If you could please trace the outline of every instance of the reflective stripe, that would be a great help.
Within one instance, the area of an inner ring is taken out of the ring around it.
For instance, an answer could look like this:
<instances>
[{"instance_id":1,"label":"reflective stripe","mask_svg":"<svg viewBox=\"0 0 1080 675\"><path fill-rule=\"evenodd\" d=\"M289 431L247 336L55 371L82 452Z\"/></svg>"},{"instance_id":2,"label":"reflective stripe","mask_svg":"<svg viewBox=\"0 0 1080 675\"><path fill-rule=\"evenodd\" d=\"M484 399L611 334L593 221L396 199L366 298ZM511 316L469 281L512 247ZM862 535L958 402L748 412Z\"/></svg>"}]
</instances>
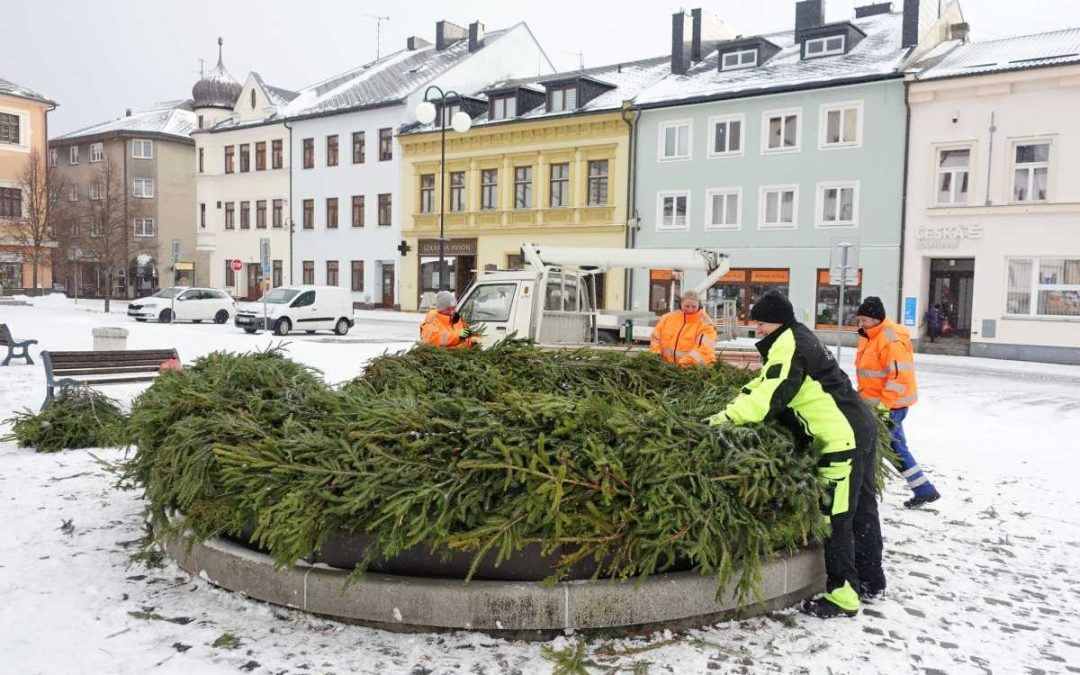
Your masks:
<instances>
[{"instance_id":1,"label":"reflective stripe","mask_svg":"<svg viewBox=\"0 0 1080 675\"><path fill-rule=\"evenodd\" d=\"M916 479L908 481L908 487L913 489L921 486L929 482L929 479L924 475Z\"/></svg>"},{"instance_id":2,"label":"reflective stripe","mask_svg":"<svg viewBox=\"0 0 1080 675\"><path fill-rule=\"evenodd\" d=\"M906 386L900 383L894 381L890 381L885 384L885 389L896 392L901 393L906 392Z\"/></svg>"},{"instance_id":3,"label":"reflective stripe","mask_svg":"<svg viewBox=\"0 0 1080 675\"><path fill-rule=\"evenodd\" d=\"M677 353L673 349L663 349L661 353L665 356L670 356L674 357Z\"/></svg>"},{"instance_id":4,"label":"reflective stripe","mask_svg":"<svg viewBox=\"0 0 1080 675\"><path fill-rule=\"evenodd\" d=\"M900 371L914 371L915 367L913 363L907 363L895 362L896 369Z\"/></svg>"},{"instance_id":5,"label":"reflective stripe","mask_svg":"<svg viewBox=\"0 0 1080 675\"><path fill-rule=\"evenodd\" d=\"M891 342L895 342L898 338L896 332L889 326L885 326L883 329L887 339Z\"/></svg>"},{"instance_id":6,"label":"reflective stripe","mask_svg":"<svg viewBox=\"0 0 1080 675\"><path fill-rule=\"evenodd\" d=\"M896 399L895 403L899 405L910 404L914 404L917 400L917 395L912 395Z\"/></svg>"},{"instance_id":7,"label":"reflective stripe","mask_svg":"<svg viewBox=\"0 0 1080 675\"><path fill-rule=\"evenodd\" d=\"M905 479L913 477L914 475L922 472L922 468L917 464L905 471L901 472L901 474Z\"/></svg>"},{"instance_id":8,"label":"reflective stripe","mask_svg":"<svg viewBox=\"0 0 1080 675\"><path fill-rule=\"evenodd\" d=\"M881 403L881 398L865 398L864 401L867 405L875 406Z\"/></svg>"},{"instance_id":9,"label":"reflective stripe","mask_svg":"<svg viewBox=\"0 0 1080 675\"><path fill-rule=\"evenodd\" d=\"M693 358L696 362L700 364L704 362L702 356L698 352L694 351L675 351L674 355L676 359L687 357Z\"/></svg>"},{"instance_id":10,"label":"reflective stripe","mask_svg":"<svg viewBox=\"0 0 1080 675\"><path fill-rule=\"evenodd\" d=\"M858 375L864 377L887 377L890 373L890 371L886 369L884 370L858 369L857 372Z\"/></svg>"},{"instance_id":11,"label":"reflective stripe","mask_svg":"<svg viewBox=\"0 0 1080 675\"><path fill-rule=\"evenodd\" d=\"M440 339L440 346L448 346L450 338L450 333L443 333Z\"/></svg>"}]
</instances>

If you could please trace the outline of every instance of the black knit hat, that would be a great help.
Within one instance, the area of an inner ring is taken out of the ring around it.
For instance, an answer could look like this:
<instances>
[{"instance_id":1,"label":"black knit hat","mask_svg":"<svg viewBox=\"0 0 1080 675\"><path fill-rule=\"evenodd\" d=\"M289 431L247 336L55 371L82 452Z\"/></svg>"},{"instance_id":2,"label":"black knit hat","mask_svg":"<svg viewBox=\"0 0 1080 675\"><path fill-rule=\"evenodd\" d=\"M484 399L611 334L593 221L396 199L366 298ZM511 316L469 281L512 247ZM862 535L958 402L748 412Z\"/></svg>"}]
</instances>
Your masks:
<instances>
[{"instance_id":1,"label":"black knit hat","mask_svg":"<svg viewBox=\"0 0 1080 675\"><path fill-rule=\"evenodd\" d=\"M881 299L875 296L868 296L862 302L857 310L856 315L876 319L882 322L886 317L886 312Z\"/></svg>"},{"instance_id":2,"label":"black knit hat","mask_svg":"<svg viewBox=\"0 0 1080 675\"><path fill-rule=\"evenodd\" d=\"M760 297L751 309L750 316L751 320L770 323L786 324L795 320L793 306L784 294L776 290L770 290Z\"/></svg>"}]
</instances>

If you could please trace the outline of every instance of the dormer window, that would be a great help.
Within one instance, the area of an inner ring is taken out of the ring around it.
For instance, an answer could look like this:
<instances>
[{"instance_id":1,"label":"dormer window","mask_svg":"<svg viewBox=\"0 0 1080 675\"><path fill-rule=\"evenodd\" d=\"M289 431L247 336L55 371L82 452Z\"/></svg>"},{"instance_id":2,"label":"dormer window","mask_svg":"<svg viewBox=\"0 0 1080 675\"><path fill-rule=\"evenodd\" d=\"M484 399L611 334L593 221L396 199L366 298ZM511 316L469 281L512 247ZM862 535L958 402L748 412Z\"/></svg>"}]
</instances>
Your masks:
<instances>
[{"instance_id":1,"label":"dormer window","mask_svg":"<svg viewBox=\"0 0 1080 675\"><path fill-rule=\"evenodd\" d=\"M254 89L252 89L250 93L250 101L252 110L254 110L256 106L256 93Z\"/></svg>"},{"instance_id":2,"label":"dormer window","mask_svg":"<svg viewBox=\"0 0 1080 675\"><path fill-rule=\"evenodd\" d=\"M550 89L548 97L548 112L562 112L574 110L577 106L577 90L576 86L570 86L566 87L559 87Z\"/></svg>"},{"instance_id":3,"label":"dormer window","mask_svg":"<svg viewBox=\"0 0 1080 675\"><path fill-rule=\"evenodd\" d=\"M510 95L496 96L491 99L491 109L490 116L492 120L499 120L512 118L517 116L516 106L517 100L516 95Z\"/></svg>"},{"instance_id":4,"label":"dormer window","mask_svg":"<svg viewBox=\"0 0 1080 675\"><path fill-rule=\"evenodd\" d=\"M734 70L753 67L758 64L758 53L757 49L749 49L738 51L725 53L722 57L722 70Z\"/></svg>"},{"instance_id":5,"label":"dormer window","mask_svg":"<svg viewBox=\"0 0 1080 675\"><path fill-rule=\"evenodd\" d=\"M819 38L807 39L804 44L804 58L808 59L841 54L845 52L845 35L835 35Z\"/></svg>"}]
</instances>

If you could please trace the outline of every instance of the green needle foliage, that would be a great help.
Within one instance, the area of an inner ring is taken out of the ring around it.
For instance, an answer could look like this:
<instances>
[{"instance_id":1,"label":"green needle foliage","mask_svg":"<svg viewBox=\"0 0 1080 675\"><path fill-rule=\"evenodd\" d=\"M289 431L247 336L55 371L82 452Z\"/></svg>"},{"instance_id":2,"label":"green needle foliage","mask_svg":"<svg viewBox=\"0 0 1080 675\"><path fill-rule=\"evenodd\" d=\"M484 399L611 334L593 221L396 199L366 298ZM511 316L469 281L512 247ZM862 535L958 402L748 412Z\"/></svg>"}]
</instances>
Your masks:
<instances>
[{"instance_id":1,"label":"green needle foliage","mask_svg":"<svg viewBox=\"0 0 1080 675\"><path fill-rule=\"evenodd\" d=\"M127 445L126 418L116 401L85 386L63 387L46 408L37 414L27 409L4 421L12 426L12 433L0 439L0 441L16 441L19 447L33 448L38 452L53 453L68 449L108 447Z\"/></svg>"},{"instance_id":2,"label":"green needle foliage","mask_svg":"<svg viewBox=\"0 0 1080 675\"><path fill-rule=\"evenodd\" d=\"M687 370L663 362L651 355L582 350L544 351L519 341L506 341L489 350L447 350L424 346L373 360L363 376L334 390L315 374L274 351L252 355L212 354L184 370L165 373L135 404L131 418L138 450L127 470L143 484L155 518L166 534L176 531L165 515L180 510L196 540L223 533L235 536L254 523L254 541L284 566L316 553L329 536L339 532L365 533L375 538L366 563L418 547L473 554L473 570L488 555L501 562L530 543L561 556L552 583L581 561L597 562L598 575L621 578L654 574L682 560L718 577L721 588L734 579L740 602L752 600L759 585L761 564L769 556L808 545L827 534L814 452L796 448L789 433L774 424L720 432L702 421L733 398L751 374L726 365Z\"/></svg>"}]
</instances>

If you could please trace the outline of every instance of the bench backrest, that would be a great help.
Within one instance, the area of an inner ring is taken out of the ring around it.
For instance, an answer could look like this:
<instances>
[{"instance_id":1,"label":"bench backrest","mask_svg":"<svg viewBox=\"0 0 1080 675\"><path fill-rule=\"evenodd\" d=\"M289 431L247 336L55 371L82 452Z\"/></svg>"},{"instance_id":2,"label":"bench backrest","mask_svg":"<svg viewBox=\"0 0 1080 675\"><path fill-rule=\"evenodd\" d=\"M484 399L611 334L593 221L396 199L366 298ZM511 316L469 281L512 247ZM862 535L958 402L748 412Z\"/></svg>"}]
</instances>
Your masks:
<instances>
[{"instance_id":1,"label":"bench backrest","mask_svg":"<svg viewBox=\"0 0 1080 675\"><path fill-rule=\"evenodd\" d=\"M5 345L14 343L14 338L13 338L7 325L0 323L0 343Z\"/></svg>"},{"instance_id":2,"label":"bench backrest","mask_svg":"<svg viewBox=\"0 0 1080 675\"><path fill-rule=\"evenodd\" d=\"M177 349L161 350L89 351L43 351L41 354L49 382L64 378L69 378L88 383L104 380L120 381L128 378L151 379L159 373L161 364L170 359L178 359Z\"/></svg>"}]
</instances>

